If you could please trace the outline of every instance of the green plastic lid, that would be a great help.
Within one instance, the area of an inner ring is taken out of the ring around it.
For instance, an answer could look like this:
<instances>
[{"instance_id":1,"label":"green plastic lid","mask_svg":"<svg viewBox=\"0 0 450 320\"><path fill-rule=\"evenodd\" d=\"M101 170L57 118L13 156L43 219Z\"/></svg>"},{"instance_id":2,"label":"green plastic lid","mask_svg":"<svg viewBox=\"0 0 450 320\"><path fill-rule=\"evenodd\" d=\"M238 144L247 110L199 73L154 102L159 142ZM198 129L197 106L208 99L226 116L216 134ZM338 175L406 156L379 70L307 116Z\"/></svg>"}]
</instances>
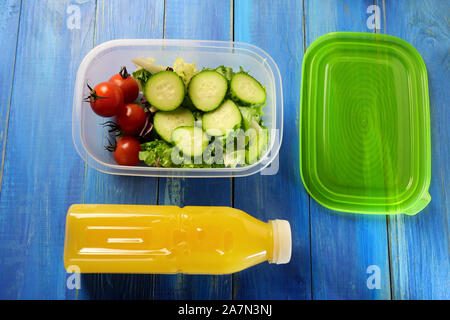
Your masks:
<instances>
[{"instance_id":1,"label":"green plastic lid","mask_svg":"<svg viewBox=\"0 0 450 320\"><path fill-rule=\"evenodd\" d=\"M311 44L304 56L302 74L300 113L300 167L302 179L306 189L317 202L330 209L349 212L375 214L393 214L398 213L415 214L425 208L431 199L428 190L430 182L431 170L429 97L426 67L421 56L414 47L405 41L393 36L369 33L337 32L323 35Z\"/></svg>"}]
</instances>

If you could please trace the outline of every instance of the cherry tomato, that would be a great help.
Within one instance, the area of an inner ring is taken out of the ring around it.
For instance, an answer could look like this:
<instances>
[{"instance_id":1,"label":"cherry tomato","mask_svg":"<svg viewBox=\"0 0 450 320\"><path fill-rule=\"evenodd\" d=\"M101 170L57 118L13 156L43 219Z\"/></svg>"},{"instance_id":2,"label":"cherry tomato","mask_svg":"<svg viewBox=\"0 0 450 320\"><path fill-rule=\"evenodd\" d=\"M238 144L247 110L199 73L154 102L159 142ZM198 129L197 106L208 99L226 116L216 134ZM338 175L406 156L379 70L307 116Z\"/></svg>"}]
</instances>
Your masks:
<instances>
[{"instance_id":1,"label":"cherry tomato","mask_svg":"<svg viewBox=\"0 0 450 320\"><path fill-rule=\"evenodd\" d=\"M120 165L130 166L134 166L138 164L140 160L139 159L139 151L141 151L140 143L136 138L128 136L124 136L118 140L114 153L114 158L116 162Z\"/></svg>"},{"instance_id":2,"label":"cherry tomato","mask_svg":"<svg viewBox=\"0 0 450 320\"><path fill-rule=\"evenodd\" d=\"M88 85L88 87L90 90L90 94L85 101L90 102L91 107L94 112L98 115L104 117L110 117L115 116L121 113L124 106L124 99L122 91L118 86L109 82L102 82L93 89Z\"/></svg>"},{"instance_id":3,"label":"cherry tomato","mask_svg":"<svg viewBox=\"0 0 450 320\"><path fill-rule=\"evenodd\" d=\"M125 104L124 108L121 114L116 117L116 122L120 127L122 131L125 135L132 136L138 134L145 124L147 115L143 108L139 105L129 103L131 104Z\"/></svg>"},{"instance_id":4,"label":"cherry tomato","mask_svg":"<svg viewBox=\"0 0 450 320\"><path fill-rule=\"evenodd\" d=\"M122 89L124 96L124 102L127 103L134 102L137 98L139 94L139 87L137 82L132 76L128 74L126 67L122 67L121 71L110 78L109 82L114 83Z\"/></svg>"}]
</instances>

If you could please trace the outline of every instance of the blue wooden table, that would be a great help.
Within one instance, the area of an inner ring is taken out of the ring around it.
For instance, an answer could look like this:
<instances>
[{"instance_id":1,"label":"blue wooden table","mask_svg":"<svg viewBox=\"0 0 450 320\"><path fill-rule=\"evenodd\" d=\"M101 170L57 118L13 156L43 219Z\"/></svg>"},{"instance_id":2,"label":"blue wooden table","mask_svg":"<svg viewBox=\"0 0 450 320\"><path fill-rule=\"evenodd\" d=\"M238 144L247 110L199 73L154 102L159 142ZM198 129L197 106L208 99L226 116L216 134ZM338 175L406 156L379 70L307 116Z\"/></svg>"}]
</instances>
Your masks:
<instances>
[{"instance_id":1,"label":"blue wooden table","mask_svg":"<svg viewBox=\"0 0 450 320\"><path fill-rule=\"evenodd\" d=\"M450 7L448 1L338 0L184 0L44 0L0 0L0 38L1 48L0 79L0 183L0 298L7 299L183 299L450 299L449 217L449 87ZM255 44L269 53L279 66L283 81L284 103L284 135L279 158L279 173L271 176L256 175L245 178L201 179L149 178L110 176L86 166L73 147L71 128L73 90L76 71L84 55L97 44L116 38L172 38L230 40ZM357 31L385 33L401 37L417 48L426 63L429 79L431 111L432 177L430 191L432 201L426 209L415 216L366 216L331 212L311 199L302 185L298 163L299 102L302 58L305 51L316 38L330 31ZM265 263L239 273L223 276L151 275L82 275L81 289L69 289L65 283L68 277L62 263L65 217L69 205L75 203L101 203L211 205L235 206L264 221L276 218L289 219L293 230L293 255L290 264L277 266Z\"/></svg>"}]
</instances>

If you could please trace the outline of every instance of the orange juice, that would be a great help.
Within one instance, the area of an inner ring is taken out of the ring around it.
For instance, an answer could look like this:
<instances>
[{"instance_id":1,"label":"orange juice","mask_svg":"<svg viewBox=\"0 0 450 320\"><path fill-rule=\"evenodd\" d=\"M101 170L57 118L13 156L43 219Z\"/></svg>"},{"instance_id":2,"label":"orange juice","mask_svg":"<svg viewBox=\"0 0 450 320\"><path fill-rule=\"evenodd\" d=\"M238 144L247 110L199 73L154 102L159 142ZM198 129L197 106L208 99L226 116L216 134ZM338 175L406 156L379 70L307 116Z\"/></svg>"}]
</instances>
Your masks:
<instances>
[{"instance_id":1,"label":"orange juice","mask_svg":"<svg viewBox=\"0 0 450 320\"><path fill-rule=\"evenodd\" d=\"M260 221L241 211L230 207L188 207L145 205L85 205L71 205L67 214L64 259L66 269L74 265L83 273L149 273L224 274L236 272L265 261L272 263L289 263L291 252L291 235L289 223L284 220L272 220L267 223Z\"/></svg>"}]
</instances>

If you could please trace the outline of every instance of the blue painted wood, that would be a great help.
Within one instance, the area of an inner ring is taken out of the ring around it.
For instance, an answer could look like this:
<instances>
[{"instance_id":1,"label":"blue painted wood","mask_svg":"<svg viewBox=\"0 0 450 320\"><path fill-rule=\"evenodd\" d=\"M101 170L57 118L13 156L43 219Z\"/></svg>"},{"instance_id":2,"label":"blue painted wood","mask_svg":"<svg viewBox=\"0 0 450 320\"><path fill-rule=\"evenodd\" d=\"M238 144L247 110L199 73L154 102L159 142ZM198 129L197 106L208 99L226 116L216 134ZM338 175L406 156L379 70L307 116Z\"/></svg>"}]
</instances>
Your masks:
<instances>
[{"instance_id":1,"label":"blue painted wood","mask_svg":"<svg viewBox=\"0 0 450 320\"><path fill-rule=\"evenodd\" d=\"M386 216L374 216L340 213L326 209L311 198L310 202L311 218L311 260L313 296L314 299L390 299L390 276L386 224ZM366 13L369 6L374 3L370 1L305 1L305 44L306 48L317 38L326 33L336 31L350 31L373 32L367 28L367 20L370 15ZM380 288L370 289L367 284L368 279L375 271L380 277Z\"/></svg>"},{"instance_id":2,"label":"blue painted wood","mask_svg":"<svg viewBox=\"0 0 450 320\"><path fill-rule=\"evenodd\" d=\"M303 55L303 35L302 30L303 10L301 1L244 1L236 0L235 5L235 27L234 32L236 41L252 43L260 47L271 55L279 67L283 82L284 112L284 129L283 140L279 157L279 172L275 175L256 175L244 178L235 178L234 205L261 220L266 221L270 219L287 219L291 224L293 240L292 262L285 265L276 265L262 264L234 275L234 286L233 297L237 299L311 299L311 283L309 229L309 210L308 197L302 185L298 163L298 145L300 81L301 64Z\"/></svg>"},{"instance_id":3,"label":"blue painted wood","mask_svg":"<svg viewBox=\"0 0 450 320\"><path fill-rule=\"evenodd\" d=\"M0 186L1 184L4 160L4 153L6 140L10 106L10 101L12 89L17 41L21 1L15 0L9 0L0 2L0 41L3 45L2 56L2 63L0 66L0 83L2 86L2 90L0 90L0 150L1 157L0 166Z\"/></svg>"},{"instance_id":4,"label":"blue painted wood","mask_svg":"<svg viewBox=\"0 0 450 320\"><path fill-rule=\"evenodd\" d=\"M115 39L138 38L162 38L163 34L164 18L164 0L155 0L151 1L139 0L133 1L101 0L97 0L96 21L95 46L103 42Z\"/></svg>"},{"instance_id":5,"label":"blue painted wood","mask_svg":"<svg viewBox=\"0 0 450 320\"><path fill-rule=\"evenodd\" d=\"M237 0L231 1L93 1L24 1L4 0L0 5L0 39L3 45L0 73L0 144L4 151L0 196L0 298L4 299L181 298L206 299L216 298L333 299L390 299L390 289L394 299L448 299L450 277L448 199L449 114L447 110L449 74L448 69L448 7L444 1L375 2L381 6L382 32L399 36L413 44L424 58L429 74L432 138L432 179L430 189L432 200L427 209L415 216L394 216L387 220L383 217L354 216L325 210L309 198L300 181L298 162L298 111L301 61L304 49L321 34L336 30L366 31L366 9L373 1L296 1L270 2ZM234 33L235 40L253 43L268 51L278 63L283 79L285 111L285 131L278 175L234 179L234 199L231 179L159 179L109 176L86 168L74 149L71 139L71 118L73 87L76 71L83 56L96 44L113 38L128 37L148 38L165 36L169 38L232 39ZM69 204L83 202L150 203L189 205L234 205L261 220L284 218L290 220L293 228L294 251L291 263L284 266L263 264L231 276L221 276L83 275L81 291L67 289L62 257L66 211ZM369 265L380 266L382 289L370 291L365 287ZM79 28L67 29L68 5L78 6L81 16ZM389 251L392 283L389 290Z\"/></svg>"},{"instance_id":6,"label":"blue painted wood","mask_svg":"<svg viewBox=\"0 0 450 320\"><path fill-rule=\"evenodd\" d=\"M233 2L229 0L205 1L199 0L167 0L166 2L164 38L190 39L213 40L232 40L232 31L233 21L232 8Z\"/></svg>"},{"instance_id":7,"label":"blue painted wood","mask_svg":"<svg viewBox=\"0 0 450 320\"><path fill-rule=\"evenodd\" d=\"M0 202L0 297L11 299L61 299L74 297L75 292L66 290L66 273L62 263L65 217L68 206L73 203L81 202L83 186L84 164L74 149L71 136L72 100L73 85L78 64L91 45L93 34L93 21L95 2L89 1L79 6L82 19L78 30L66 28L67 8L71 1L23 1L22 5L12 94Z\"/></svg>"},{"instance_id":8,"label":"blue painted wood","mask_svg":"<svg viewBox=\"0 0 450 320\"><path fill-rule=\"evenodd\" d=\"M231 1L226 0L216 1L206 1L166 0L165 27L164 34L166 38L202 39L213 40L232 40L231 29L232 16L231 7ZM192 205L232 206L231 179L227 178L215 179L197 179L161 178L159 189L159 204L167 204L183 206ZM231 299L231 275L221 276L172 275L167 276L160 275L155 277L154 299Z\"/></svg>"},{"instance_id":9,"label":"blue painted wood","mask_svg":"<svg viewBox=\"0 0 450 320\"><path fill-rule=\"evenodd\" d=\"M450 254L449 231L449 165L450 161L449 138L450 115L448 111L448 103L450 99L449 49L450 45L449 21L450 8L447 1L416 1L404 2L398 1L387 1L384 8L386 25L381 31L401 38L412 44L422 56L426 65L428 74L431 116L431 150L432 172L430 188L431 202L426 209L414 216L397 216L389 218L389 236L391 249L392 289L394 299L450 299Z\"/></svg>"},{"instance_id":10,"label":"blue painted wood","mask_svg":"<svg viewBox=\"0 0 450 320\"><path fill-rule=\"evenodd\" d=\"M164 8L164 0L152 1L143 0L128 2L117 0L99 0L97 4L95 30L95 45L112 39L129 38L161 38L163 34ZM84 192L84 202L89 203L148 204L157 204L158 179L145 177L130 177L109 175L88 167L86 171L86 180ZM82 287L79 295L79 299L147 299L153 296L153 275L108 274L90 275L82 275ZM130 61L126 62L123 64L130 64Z\"/></svg>"}]
</instances>

